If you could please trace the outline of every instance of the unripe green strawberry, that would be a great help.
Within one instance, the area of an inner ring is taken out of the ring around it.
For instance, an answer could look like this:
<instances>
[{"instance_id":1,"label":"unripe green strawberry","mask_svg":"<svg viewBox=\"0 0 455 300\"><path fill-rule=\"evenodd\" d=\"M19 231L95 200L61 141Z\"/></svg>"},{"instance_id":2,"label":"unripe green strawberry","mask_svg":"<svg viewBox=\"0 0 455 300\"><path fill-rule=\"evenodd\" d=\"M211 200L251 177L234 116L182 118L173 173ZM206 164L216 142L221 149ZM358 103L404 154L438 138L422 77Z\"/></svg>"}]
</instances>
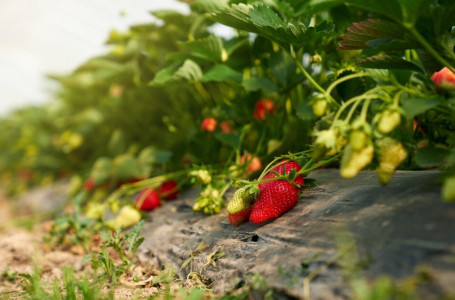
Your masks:
<instances>
[{"instance_id":1,"label":"unripe green strawberry","mask_svg":"<svg viewBox=\"0 0 455 300\"><path fill-rule=\"evenodd\" d=\"M315 54L317 55L313 55L310 59L311 62L314 63L321 63L323 59L322 58L319 54Z\"/></svg>"},{"instance_id":2,"label":"unripe green strawberry","mask_svg":"<svg viewBox=\"0 0 455 300\"><path fill-rule=\"evenodd\" d=\"M382 133L387 134L385 133L389 133L392 131L399 125L401 121L401 117L400 113L396 110L386 109L381 115L378 124L378 130Z\"/></svg>"},{"instance_id":3,"label":"unripe green strawberry","mask_svg":"<svg viewBox=\"0 0 455 300\"><path fill-rule=\"evenodd\" d=\"M452 176L445 178L443 185L442 192L442 197L444 201L449 202L454 202L455 200L455 176Z\"/></svg>"},{"instance_id":4,"label":"unripe green strawberry","mask_svg":"<svg viewBox=\"0 0 455 300\"><path fill-rule=\"evenodd\" d=\"M248 209L251 205L256 199L260 189L256 186L246 186L238 189L234 194L227 207L228 214L235 214L244 210Z\"/></svg>"},{"instance_id":5,"label":"unripe green strawberry","mask_svg":"<svg viewBox=\"0 0 455 300\"><path fill-rule=\"evenodd\" d=\"M327 110L328 106L327 100L326 99L322 97L318 97L313 103L312 106L313 112L315 116L320 117L324 115Z\"/></svg>"},{"instance_id":6,"label":"unripe green strawberry","mask_svg":"<svg viewBox=\"0 0 455 300\"><path fill-rule=\"evenodd\" d=\"M325 156L327 152L327 148L324 145L320 144L316 144L313 149L312 158L313 161L317 161L324 157Z\"/></svg>"},{"instance_id":7,"label":"unripe green strawberry","mask_svg":"<svg viewBox=\"0 0 455 300\"><path fill-rule=\"evenodd\" d=\"M140 221L141 217L141 216L138 210L130 206L125 206L120 209L119 213L115 219L110 220L107 222L107 226L116 229L120 228L121 226L126 227L128 227L134 225Z\"/></svg>"},{"instance_id":8,"label":"unripe green strawberry","mask_svg":"<svg viewBox=\"0 0 455 300\"><path fill-rule=\"evenodd\" d=\"M368 141L368 135L365 131L361 130L354 130L350 133L349 142L349 143L353 150L358 151L363 149L366 145Z\"/></svg>"},{"instance_id":9,"label":"unripe green strawberry","mask_svg":"<svg viewBox=\"0 0 455 300\"><path fill-rule=\"evenodd\" d=\"M350 178L354 177L364 168L371 163L372 159L373 159L374 149L372 145L363 148L362 150L356 151L352 149L351 145L347 145L344 150L344 153L341 162L340 171L340 175L345 178Z\"/></svg>"},{"instance_id":10,"label":"unripe green strawberry","mask_svg":"<svg viewBox=\"0 0 455 300\"><path fill-rule=\"evenodd\" d=\"M212 179L210 172L207 170L202 169L198 170L195 170L190 173L190 175L195 176L195 177L201 184L206 185L210 183Z\"/></svg>"},{"instance_id":11,"label":"unripe green strawberry","mask_svg":"<svg viewBox=\"0 0 455 300\"><path fill-rule=\"evenodd\" d=\"M349 142L345 139L345 135L350 126L344 121L339 120L334 122L332 127L328 129L315 132L316 139L315 142L315 146L321 149L325 148L326 150L324 154L328 156L334 155L339 152L340 152L342 148Z\"/></svg>"},{"instance_id":12,"label":"unripe green strawberry","mask_svg":"<svg viewBox=\"0 0 455 300\"><path fill-rule=\"evenodd\" d=\"M379 181L382 185L386 185L391 179L397 167L405 160L407 156L407 152L401 143L398 141L388 137L387 137L376 142L379 149L379 165L377 169L378 177Z\"/></svg>"}]
</instances>

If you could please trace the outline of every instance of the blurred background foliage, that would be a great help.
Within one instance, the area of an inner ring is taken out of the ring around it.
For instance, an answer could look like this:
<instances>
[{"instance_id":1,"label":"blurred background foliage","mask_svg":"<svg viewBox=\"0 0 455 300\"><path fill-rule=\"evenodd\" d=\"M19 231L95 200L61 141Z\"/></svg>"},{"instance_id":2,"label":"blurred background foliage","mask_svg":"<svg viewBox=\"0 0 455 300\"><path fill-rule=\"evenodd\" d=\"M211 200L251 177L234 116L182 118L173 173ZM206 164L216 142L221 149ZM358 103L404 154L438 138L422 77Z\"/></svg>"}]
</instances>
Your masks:
<instances>
[{"instance_id":1,"label":"blurred background foliage","mask_svg":"<svg viewBox=\"0 0 455 300\"><path fill-rule=\"evenodd\" d=\"M331 126L335 113L349 100L362 95L373 95L361 127L353 124L349 116L344 127L337 128L339 134L337 152L341 152L352 132L362 127L368 135L368 143L375 143L375 149L381 153L379 140L385 136L374 128L372 133L363 126L378 127L378 117L393 106L401 116L390 135L404 143L409 155L404 166L408 168L440 166L452 173L454 111L452 94L439 94L428 76L453 61L453 14L455 5L449 1L420 0L413 3L395 0L376 1L338 0L308 1L278 0L259 1L195 0L187 2L192 11L188 15L166 10L151 13L163 22L134 25L124 32L112 31L105 42L110 46L109 52L90 59L68 75L49 75L61 86L53 101L46 105L21 109L0 120L0 172L3 186L11 193L18 193L36 184L45 184L77 174L85 178L96 175L98 185L111 178L116 182L134 179L142 179L199 165L223 166L238 163L241 154L250 153L266 162L275 156L329 143L313 138ZM233 37L221 37L213 28L219 22L234 29ZM208 117L216 120L214 130L207 130L201 125ZM441 148L443 158L435 161L433 153ZM423 99L414 107L408 101L415 98ZM380 166L380 156L372 161L371 167ZM360 115L360 110L353 109L352 115ZM447 108L441 117L434 114Z\"/></svg>"}]
</instances>

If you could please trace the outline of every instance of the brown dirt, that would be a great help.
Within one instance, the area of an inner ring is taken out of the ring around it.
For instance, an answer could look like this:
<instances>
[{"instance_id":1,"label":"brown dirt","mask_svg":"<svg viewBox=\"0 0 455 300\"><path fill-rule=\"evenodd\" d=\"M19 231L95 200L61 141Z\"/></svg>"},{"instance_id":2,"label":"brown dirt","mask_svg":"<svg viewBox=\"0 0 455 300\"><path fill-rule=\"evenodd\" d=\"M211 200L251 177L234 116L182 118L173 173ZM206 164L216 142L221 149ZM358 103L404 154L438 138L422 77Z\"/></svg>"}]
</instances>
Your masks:
<instances>
[{"instance_id":1,"label":"brown dirt","mask_svg":"<svg viewBox=\"0 0 455 300\"><path fill-rule=\"evenodd\" d=\"M42 282L50 283L63 278L63 267L71 267L75 269L76 276L83 275L89 270L90 266L82 261L85 253L81 247L74 247L63 249L52 248L43 241L43 237L49 228L49 222L43 222L36 224L32 230L28 230L12 226L15 219L13 214L12 203L0 190L0 298L6 297L8 299L21 299L23 294L24 288L21 277L16 275L21 273L32 274L35 268L39 268ZM134 284L131 278L135 275L142 280L141 274L147 274L142 266L137 265L132 268L131 275L124 279L119 287L114 290L115 299L128 299L132 297L146 297L157 293L158 288L145 285Z\"/></svg>"}]
</instances>

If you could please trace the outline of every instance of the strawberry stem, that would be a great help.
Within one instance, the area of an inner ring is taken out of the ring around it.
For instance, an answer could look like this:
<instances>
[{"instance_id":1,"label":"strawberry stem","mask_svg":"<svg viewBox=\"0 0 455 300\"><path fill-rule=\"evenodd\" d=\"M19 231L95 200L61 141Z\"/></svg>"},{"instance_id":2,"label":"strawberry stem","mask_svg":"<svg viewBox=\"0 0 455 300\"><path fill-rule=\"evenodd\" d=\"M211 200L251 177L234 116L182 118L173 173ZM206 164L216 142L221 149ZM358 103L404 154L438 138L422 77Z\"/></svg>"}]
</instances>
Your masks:
<instances>
[{"instance_id":1,"label":"strawberry stem","mask_svg":"<svg viewBox=\"0 0 455 300\"><path fill-rule=\"evenodd\" d=\"M333 161L341 156L341 154L340 153L333 156L328 159L320 161L316 163L310 167L307 167L312 163L312 159L306 163L304 167L299 171L295 173L295 176L302 175L306 175L311 171L316 169ZM263 183L265 183L276 180L286 180L292 184L295 185L295 183L293 184L294 180L289 180L289 176L286 174L287 175L282 175L266 179L262 179L262 174L261 177L257 180L253 181L243 180L239 180L235 182L237 183L241 183L247 185L255 185ZM266 174L265 170L263 173ZM278 164L276 165L282 165L280 164L282 163ZM272 161L271 165L274 162ZM283 162L284 163L287 161Z\"/></svg>"}]
</instances>

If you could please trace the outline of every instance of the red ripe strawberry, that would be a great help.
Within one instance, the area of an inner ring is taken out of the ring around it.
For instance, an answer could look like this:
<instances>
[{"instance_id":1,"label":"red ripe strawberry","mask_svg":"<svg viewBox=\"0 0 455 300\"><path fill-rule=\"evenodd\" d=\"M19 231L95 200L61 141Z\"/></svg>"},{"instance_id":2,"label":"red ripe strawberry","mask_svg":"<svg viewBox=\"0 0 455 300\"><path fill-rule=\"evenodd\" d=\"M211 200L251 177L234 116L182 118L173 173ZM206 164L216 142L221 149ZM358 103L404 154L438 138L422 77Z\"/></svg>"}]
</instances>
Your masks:
<instances>
[{"instance_id":1,"label":"red ripe strawberry","mask_svg":"<svg viewBox=\"0 0 455 300\"><path fill-rule=\"evenodd\" d=\"M88 191L92 191L93 190L95 186L94 181L92 178L88 178L85 182L84 185L84 189Z\"/></svg>"},{"instance_id":2,"label":"red ripe strawberry","mask_svg":"<svg viewBox=\"0 0 455 300\"><path fill-rule=\"evenodd\" d=\"M272 100L268 99L260 99L256 104L255 109L253 115L254 118L258 120L265 120L266 118L266 114L272 115L274 112L274 103Z\"/></svg>"},{"instance_id":3,"label":"red ripe strawberry","mask_svg":"<svg viewBox=\"0 0 455 300\"><path fill-rule=\"evenodd\" d=\"M297 162L288 160L290 161L288 161L284 163L282 163L283 161L279 162L280 164L272 169L264 178L264 179L268 179L276 177L276 175L274 172L284 175L284 170L286 170L285 174L289 174L294 168L297 172L301 170L301 167ZM302 175L298 175L294 180L294 182L298 185L303 185L304 183L304 179ZM262 187L267 183L260 183L258 188L262 189Z\"/></svg>"},{"instance_id":4,"label":"red ripe strawberry","mask_svg":"<svg viewBox=\"0 0 455 300\"><path fill-rule=\"evenodd\" d=\"M253 206L249 207L249 208L234 214L228 214L229 221L231 225L236 226L237 226L248 220L253 209Z\"/></svg>"},{"instance_id":5,"label":"red ripe strawberry","mask_svg":"<svg viewBox=\"0 0 455 300\"><path fill-rule=\"evenodd\" d=\"M277 218L294 207L298 201L299 195L298 189L296 188L289 182L284 180L278 180L265 183L260 191L259 197L254 204L249 220L253 223L261 223L270 219Z\"/></svg>"},{"instance_id":6,"label":"red ripe strawberry","mask_svg":"<svg viewBox=\"0 0 455 300\"><path fill-rule=\"evenodd\" d=\"M234 122L232 121L224 121L220 123L220 127L222 132L227 134L234 133L234 128L233 130Z\"/></svg>"},{"instance_id":7,"label":"red ripe strawberry","mask_svg":"<svg viewBox=\"0 0 455 300\"><path fill-rule=\"evenodd\" d=\"M201 129L204 131L212 132L216 129L217 121L215 118L209 117L211 118L204 118L201 124Z\"/></svg>"},{"instance_id":8,"label":"red ripe strawberry","mask_svg":"<svg viewBox=\"0 0 455 300\"><path fill-rule=\"evenodd\" d=\"M159 193L161 197L162 197L166 200L172 200L176 198L177 198L179 192L178 187L178 185L176 181L171 179L165 182L161 185Z\"/></svg>"},{"instance_id":9,"label":"red ripe strawberry","mask_svg":"<svg viewBox=\"0 0 455 300\"><path fill-rule=\"evenodd\" d=\"M161 204L161 200L158 194L155 190L150 188L145 188L147 189L142 190L135 203L135 206L139 208L142 211L149 211L154 209L160 206Z\"/></svg>"},{"instance_id":10,"label":"red ripe strawberry","mask_svg":"<svg viewBox=\"0 0 455 300\"><path fill-rule=\"evenodd\" d=\"M438 91L451 91L455 90L455 75L449 68L445 67L444 68L439 71L440 72L435 72L431 77L431 79L434 83Z\"/></svg>"},{"instance_id":11,"label":"red ripe strawberry","mask_svg":"<svg viewBox=\"0 0 455 300\"><path fill-rule=\"evenodd\" d=\"M262 169L262 164L260 160L257 156L252 157L252 156L249 152L246 156L244 155L241 156L239 163L240 165L244 165L246 162L247 160L249 163L247 169L247 175L251 174Z\"/></svg>"}]
</instances>

